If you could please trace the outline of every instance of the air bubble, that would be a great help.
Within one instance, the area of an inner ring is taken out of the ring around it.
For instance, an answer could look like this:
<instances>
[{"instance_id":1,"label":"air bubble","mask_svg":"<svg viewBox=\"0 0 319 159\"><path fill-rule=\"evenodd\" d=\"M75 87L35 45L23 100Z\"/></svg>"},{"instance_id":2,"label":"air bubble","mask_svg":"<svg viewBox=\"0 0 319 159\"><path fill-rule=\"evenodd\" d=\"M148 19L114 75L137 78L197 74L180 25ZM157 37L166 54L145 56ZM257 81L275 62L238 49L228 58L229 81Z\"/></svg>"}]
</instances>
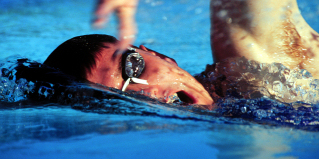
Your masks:
<instances>
[{"instance_id":1,"label":"air bubble","mask_svg":"<svg viewBox=\"0 0 319 159\"><path fill-rule=\"evenodd\" d=\"M241 111L242 113L246 113L247 112L247 108L245 107L241 107Z\"/></svg>"}]
</instances>

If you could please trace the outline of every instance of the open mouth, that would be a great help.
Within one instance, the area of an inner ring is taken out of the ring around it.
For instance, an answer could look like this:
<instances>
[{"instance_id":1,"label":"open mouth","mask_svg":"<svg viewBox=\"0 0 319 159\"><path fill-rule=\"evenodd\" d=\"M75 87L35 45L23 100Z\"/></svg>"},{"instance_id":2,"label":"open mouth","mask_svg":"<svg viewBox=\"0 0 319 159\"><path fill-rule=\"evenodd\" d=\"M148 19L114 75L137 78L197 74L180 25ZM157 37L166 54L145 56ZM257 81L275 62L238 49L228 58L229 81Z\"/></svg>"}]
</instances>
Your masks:
<instances>
[{"instance_id":1,"label":"open mouth","mask_svg":"<svg viewBox=\"0 0 319 159\"><path fill-rule=\"evenodd\" d=\"M183 91L178 91L180 92L177 92L169 97L168 101L165 102L167 103L171 103L180 102L184 103L193 104L195 103L195 101L192 96L188 95L187 93Z\"/></svg>"},{"instance_id":2,"label":"open mouth","mask_svg":"<svg viewBox=\"0 0 319 159\"><path fill-rule=\"evenodd\" d=\"M195 103L195 99L193 99L193 97L187 93L183 91L179 91L181 92L177 92L177 94L180 100L185 103L194 104Z\"/></svg>"},{"instance_id":3,"label":"open mouth","mask_svg":"<svg viewBox=\"0 0 319 159\"><path fill-rule=\"evenodd\" d=\"M188 92L183 91L179 91L169 97L173 97L173 99L171 98L165 103L174 103L184 105L190 105L188 104L195 105L197 109L198 108L209 110L214 110L212 109L217 108L213 105L213 101L212 104L208 104L206 103L202 104L200 100L197 97L196 99L196 95L188 93Z\"/></svg>"}]
</instances>

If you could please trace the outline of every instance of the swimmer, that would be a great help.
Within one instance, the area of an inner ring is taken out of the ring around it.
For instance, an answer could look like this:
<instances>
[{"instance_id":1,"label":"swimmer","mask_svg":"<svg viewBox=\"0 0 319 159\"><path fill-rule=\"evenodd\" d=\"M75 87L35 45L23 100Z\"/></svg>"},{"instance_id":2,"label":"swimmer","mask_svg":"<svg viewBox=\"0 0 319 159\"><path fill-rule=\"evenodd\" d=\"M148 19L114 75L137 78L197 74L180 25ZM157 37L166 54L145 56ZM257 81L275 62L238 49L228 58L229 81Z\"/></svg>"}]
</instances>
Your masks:
<instances>
[{"instance_id":1,"label":"swimmer","mask_svg":"<svg viewBox=\"0 0 319 159\"><path fill-rule=\"evenodd\" d=\"M185 97L188 103L208 105L208 109L212 109L213 100L204 87L189 74L185 71L178 67L175 61L143 46L135 47L121 43L114 38L106 35L86 35L73 38L63 43L55 50L52 53L44 63L46 65L60 70L65 73L81 79L126 91L141 91L146 95L167 101L167 97L177 93L181 98ZM309 70L315 77L319 75L315 66L317 47L310 47L318 45L316 37L319 37L317 33L311 29L301 16L295 0L283 0L279 2L262 0L256 2L251 0L241 1L220 0L222 1L211 1L211 9L214 14L211 18L212 26L212 46L215 62L219 62L229 58L245 56L248 59L266 63L280 62L286 65L290 68L304 68ZM118 9L128 3L123 3L115 5L115 1L107 0L101 0L99 4L98 10L103 10L106 6L108 9L100 17L106 16L114 8L118 12L125 12L137 6L135 5ZM121 16L125 13L121 13L120 19L129 17L133 23L132 16ZM125 2L125 0L120 0L117 2ZM237 12L235 8L240 8ZM130 71L137 72L132 74ZM128 12L133 15L134 12ZM125 22L123 25L128 26Z\"/></svg>"},{"instance_id":2,"label":"swimmer","mask_svg":"<svg viewBox=\"0 0 319 159\"><path fill-rule=\"evenodd\" d=\"M220 62L228 58L239 57L245 56L248 59L264 63L271 63L276 62L281 63L291 69L297 68L308 70L315 78L319 78L319 70L316 65L319 58L318 54L319 50L319 34L308 25L300 13L296 0L211 0L211 41L212 51L215 63ZM136 8L137 0L100 0L96 11L97 19L94 24L100 24L105 22L105 17L113 11L117 11L120 22L120 36L128 32L132 35L135 35L135 28L134 15ZM130 39L131 44L134 39Z\"/></svg>"},{"instance_id":3,"label":"swimmer","mask_svg":"<svg viewBox=\"0 0 319 159\"><path fill-rule=\"evenodd\" d=\"M179 67L176 62L172 59L155 51L149 49L142 45L139 47L131 46L122 54L118 53L117 43L119 41L112 36L96 34L75 37L66 41L56 48L48 57L43 64L50 67L60 70L64 73L80 79L125 91L139 91L144 92L145 95L168 102L169 98L168 97L176 94L180 97L182 101L192 104L207 105L206 109L212 109L213 100L201 84L193 77L188 73Z\"/></svg>"}]
</instances>

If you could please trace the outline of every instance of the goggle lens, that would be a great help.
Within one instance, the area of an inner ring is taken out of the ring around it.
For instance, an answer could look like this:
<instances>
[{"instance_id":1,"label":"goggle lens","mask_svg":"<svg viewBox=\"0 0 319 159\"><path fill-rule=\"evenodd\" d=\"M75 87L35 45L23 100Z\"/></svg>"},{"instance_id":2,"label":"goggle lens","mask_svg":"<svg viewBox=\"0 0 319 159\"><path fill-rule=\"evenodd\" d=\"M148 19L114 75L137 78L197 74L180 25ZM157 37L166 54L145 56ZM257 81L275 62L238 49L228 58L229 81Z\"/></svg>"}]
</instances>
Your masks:
<instances>
[{"instance_id":1,"label":"goggle lens","mask_svg":"<svg viewBox=\"0 0 319 159\"><path fill-rule=\"evenodd\" d=\"M145 62L142 56L133 48L128 48L128 49L122 56L123 71L122 76L125 82L123 86L122 91L125 91L130 82L132 82L142 84L148 84L146 80L140 79L137 78L142 74L142 70L143 71L145 66Z\"/></svg>"},{"instance_id":2,"label":"goggle lens","mask_svg":"<svg viewBox=\"0 0 319 159\"><path fill-rule=\"evenodd\" d=\"M140 76L145 66L145 63L143 58L139 53L135 52L133 53L129 53L126 58L125 61L125 73L128 78L136 77L136 78Z\"/></svg>"}]
</instances>

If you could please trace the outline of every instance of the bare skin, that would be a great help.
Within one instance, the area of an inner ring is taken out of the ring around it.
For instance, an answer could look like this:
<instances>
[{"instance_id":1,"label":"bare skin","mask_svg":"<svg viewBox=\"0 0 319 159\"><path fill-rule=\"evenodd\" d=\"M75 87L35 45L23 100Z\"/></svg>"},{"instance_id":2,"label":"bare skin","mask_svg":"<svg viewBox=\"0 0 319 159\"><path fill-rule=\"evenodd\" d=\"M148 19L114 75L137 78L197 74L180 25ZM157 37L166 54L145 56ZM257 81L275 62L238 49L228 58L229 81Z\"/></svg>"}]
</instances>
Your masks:
<instances>
[{"instance_id":1,"label":"bare skin","mask_svg":"<svg viewBox=\"0 0 319 159\"><path fill-rule=\"evenodd\" d=\"M319 69L317 69L316 63L319 59L318 55L319 47L319 34L310 27L303 18L300 13L296 0L211 0L211 10L212 14L211 21L211 44L215 63L231 57L240 57L244 56L249 59L255 60L264 63L279 62L292 69L294 68L307 69L315 78L319 78ZM119 46L123 48L134 41L134 38L125 39L121 38L125 36L135 35L136 31L134 16L138 0L99 0L98 6L96 11L97 19L94 24L102 24L106 22L106 18L111 12L116 11L120 20L120 31L121 42Z\"/></svg>"},{"instance_id":2,"label":"bare skin","mask_svg":"<svg viewBox=\"0 0 319 159\"><path fill-rule=\"evenodd\" d=\"M140 77L138 78L143 79L148 81L148 85L140 84L129 84L126 90L142 91L143 89L145 95L158 98L164 100L166 103L168 99L167 97L174 94L178 92L183 92L188 98L192 100L191 104L195 104L206 105L206 109L213 109L213 101L209 94L204 88L197 80L184 70L177 66L174 60L163 56L162 55L152 51L150 51L145 47L142 44L137 51L144 59L145 63L145 67ZM122 55L115 52L117 49L116 44L106 43L106 48L102 49L101 55L96 58L96 66L91 69L91 73L88 73L87 80L92 82L101 84L109 87L113 87L118 89L122 89L125 81L122 77L122 71L121 64Z\"/></svg>"},{"instance_id":3,"label":"bare skin","mask_svg":"<svg viewBox=\"0 0 319 159\"><path fill-rule=\"evenodd\" d=\"M297 68L309 70L315 78L319 78L319 70L317 67L319 48L319 34L310 27L302 17L298 8L296 0L239 0L221 0L217 1L211 1L211 7L212 13L211 21L212 25L211 32L211 42L215 63L231 57L240 57L244 56L249 59L255 60L264 63L278 62L283 64L291 69Z\"/></svg>"}]
</instances>

